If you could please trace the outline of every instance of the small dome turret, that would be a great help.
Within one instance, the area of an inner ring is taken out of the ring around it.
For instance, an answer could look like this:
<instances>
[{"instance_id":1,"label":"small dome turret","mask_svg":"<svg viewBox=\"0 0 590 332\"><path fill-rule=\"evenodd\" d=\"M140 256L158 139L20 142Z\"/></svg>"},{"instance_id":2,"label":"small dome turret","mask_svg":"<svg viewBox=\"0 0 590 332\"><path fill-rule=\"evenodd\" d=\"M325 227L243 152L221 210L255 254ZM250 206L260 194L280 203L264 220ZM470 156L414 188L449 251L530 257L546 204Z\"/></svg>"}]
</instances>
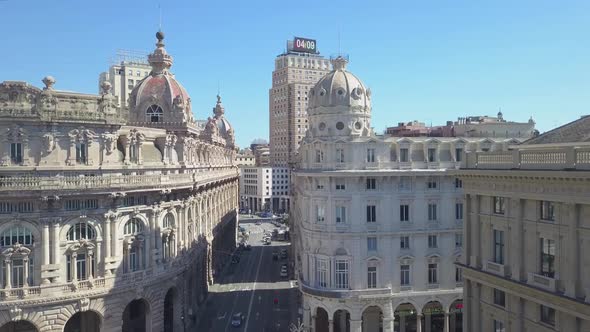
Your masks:
<instances>
[{"instance_id":1,"label":"small dome turret","mask_svg":"<svg viewBox=\"0 0 590 332\"><path fill-rule=\"evenodd\" d=\"M159 123L163 122L172 123L186 123L194 121L191 106L191 100L189 95L183 86L176 80L174 76L169 70L174 62L172 56L167 53L163 43L164 33L159 30L156 34L157 41L156 48L152 53L148 55L148 60L152 68L150 75L143 79L133 90L129 98L130 118L130 122L151 123Z\"/></svg>"},{"instance_id":2,"label":"small dome turret","mask_svg":"<svg viewBox=\"0 0 590 332\"><path fill-rule=\"evenodd\" d=\"M310 119L310 128L307 132L313 136L329 136L368 135L370 131L371 91L365 86L361 80L347 70L348 59L342 56L332 59L333 70L322 78L318 82L309 92L309 102L308 115Z\"/></svg>"}]
</instances>

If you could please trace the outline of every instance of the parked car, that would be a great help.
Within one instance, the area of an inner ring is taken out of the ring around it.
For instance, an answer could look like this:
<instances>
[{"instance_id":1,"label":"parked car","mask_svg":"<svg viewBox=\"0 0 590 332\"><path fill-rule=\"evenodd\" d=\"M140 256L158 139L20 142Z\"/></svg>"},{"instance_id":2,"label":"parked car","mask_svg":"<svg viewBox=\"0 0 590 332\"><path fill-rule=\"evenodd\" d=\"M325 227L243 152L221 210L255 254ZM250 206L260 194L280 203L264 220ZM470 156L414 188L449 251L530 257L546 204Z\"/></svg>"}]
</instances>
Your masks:
<instances>
[{"instance_id":1,"label":"parked car","mask_svg":"<svg viewBox=\"0 0 590 332\"><path fill-rule=\"evenodd\" d=\"M264 218L272 218L273 216L274 215L270 212L262 212L260 216Z\"/></svg>"},{"instance_id":2,"label":"parked car","mask_svg":"<svg viewBox=\"0 0 590 332\"><path fill-rule=\"evenodd\" d=\"M280 255L281 259L285 259L288 258L288 253L286 249L282 249Z\"/></svg>"},{"instance_id":3,"label":"parked car","mask_svg":"<svg viewBox=\"0 0 590 332\"><path fill-rule=\"evenodd\" d=\"M237 313L232 316L232 318L231 323L233 327L239 327L241 326L244 319L244 315L241 313Z\"/></svg>"}]
</instances>

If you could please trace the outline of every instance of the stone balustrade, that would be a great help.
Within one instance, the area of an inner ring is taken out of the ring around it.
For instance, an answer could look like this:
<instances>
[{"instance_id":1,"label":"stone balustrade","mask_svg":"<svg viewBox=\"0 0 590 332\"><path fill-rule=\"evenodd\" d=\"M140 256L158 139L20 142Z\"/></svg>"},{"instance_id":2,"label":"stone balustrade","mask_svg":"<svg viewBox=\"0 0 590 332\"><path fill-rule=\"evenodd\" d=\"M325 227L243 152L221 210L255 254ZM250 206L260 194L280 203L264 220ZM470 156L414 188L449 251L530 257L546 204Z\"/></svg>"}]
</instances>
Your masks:
<instances>
[{"instance_id":1,"label":"stone balustrade","mask_svg":"<svg viewBox=\"0 0 590 332\"><path fill-rule=\"evenodd\" d=\"M467 153L467 157L463 168L468 169L496 169L551 170L590 170L590 144L580 143L575 144L567 144L556 147L551 147L528 145L518 146L516 149L508 151L482 152L473 152Z\"/></svg>"},{"instance_id":2,"label":"stone balustrade","mask_svg":"<svg viewBox=\"0 0 590 332\"><path fill-rule=\"evenodd\" d=\"M83 189L107 189L111 190L118 189L122 190L127 189L152 189L165 188L172 185L176 188L185 186L189 187L198 184L217 181L225 178L238 176L238 170L234 168L213 170L203 169L193 173L159 174L152 174L118 175L110 174L98 176L24 176L8 176L0 177L0 192L27 190L31 191L64 190L72 189L76 190Z\"/></svg>"},{"instance_id":3,"label":"stone balustrade","mask_svg":"<svg viewBox=\"0 0 590 332\"><path fill-rule=\"evenodd\" d=\"M391 289L389 288L360 289L359 290L341 289L335 289L319 288L311 286L300 280L299 282L301 291L307 294L329 298L337 298L341 299L346 298L370 298L387 297L391 295Z\"/></svg>"}]
</instances>

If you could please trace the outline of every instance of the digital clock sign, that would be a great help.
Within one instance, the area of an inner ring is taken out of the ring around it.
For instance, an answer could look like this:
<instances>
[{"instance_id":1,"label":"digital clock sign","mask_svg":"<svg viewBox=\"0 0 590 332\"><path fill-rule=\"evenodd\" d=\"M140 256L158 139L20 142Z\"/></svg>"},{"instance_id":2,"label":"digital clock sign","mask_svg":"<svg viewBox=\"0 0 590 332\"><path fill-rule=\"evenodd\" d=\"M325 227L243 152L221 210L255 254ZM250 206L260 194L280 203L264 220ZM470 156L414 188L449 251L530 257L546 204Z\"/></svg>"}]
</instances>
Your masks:
<instances>
[{"instance_id":1,"label":"digital clock sign","mask_svg":"<svg viewBox=\"0 0 590 332\"><path fill-rule=\"evenodd\" d=\"M312 53L316 53L316 40L310 39L305 38L295 37L293 43L293 51L299 52Z\"/></svg>"}]
</instances>

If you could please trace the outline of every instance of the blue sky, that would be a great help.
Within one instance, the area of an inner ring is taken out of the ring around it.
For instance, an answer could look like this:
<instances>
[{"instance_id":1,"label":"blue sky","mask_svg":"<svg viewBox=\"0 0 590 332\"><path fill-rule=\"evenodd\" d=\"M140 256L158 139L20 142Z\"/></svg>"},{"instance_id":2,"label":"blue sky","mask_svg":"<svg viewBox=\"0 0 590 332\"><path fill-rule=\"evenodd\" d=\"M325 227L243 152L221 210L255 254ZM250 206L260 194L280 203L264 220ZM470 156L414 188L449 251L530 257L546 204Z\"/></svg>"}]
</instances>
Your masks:
<instances>
[{"instance_id":1,"label":"blue sky","mask_svg":"<svg viewBox=\"0 0 590 332\"><path fill-rule=\"evenodd\" d=\"M175 57L173 72L189 92L197 118L205 118L211 114L219 81L227 116L236 129L237 143L244 147L257 137L268 138L268 97L274 58L284 50L286 40L295 35L317 39L319 52L327 56L338 53L338 36L340 32L342 51L350 55L349 69L362 79L373 91L373 125L378 131L402 121L418 120L437 125L467 115L495 115L500 107L508 120L526 121L532 114L539 130L544 131L590 113L590 1L468 1L396 1L265 1L218 0L214 1L113 1L62 1L0 0L0 23L2 36L0 80L25 80L39 87L44 75L54 75L58 89L97 93L98 74L107 69L109 59L120 49L153 51L159 18L158 3L162 4L163 30L166 35L166 49Z\"/></svg>"}]
</instances>

